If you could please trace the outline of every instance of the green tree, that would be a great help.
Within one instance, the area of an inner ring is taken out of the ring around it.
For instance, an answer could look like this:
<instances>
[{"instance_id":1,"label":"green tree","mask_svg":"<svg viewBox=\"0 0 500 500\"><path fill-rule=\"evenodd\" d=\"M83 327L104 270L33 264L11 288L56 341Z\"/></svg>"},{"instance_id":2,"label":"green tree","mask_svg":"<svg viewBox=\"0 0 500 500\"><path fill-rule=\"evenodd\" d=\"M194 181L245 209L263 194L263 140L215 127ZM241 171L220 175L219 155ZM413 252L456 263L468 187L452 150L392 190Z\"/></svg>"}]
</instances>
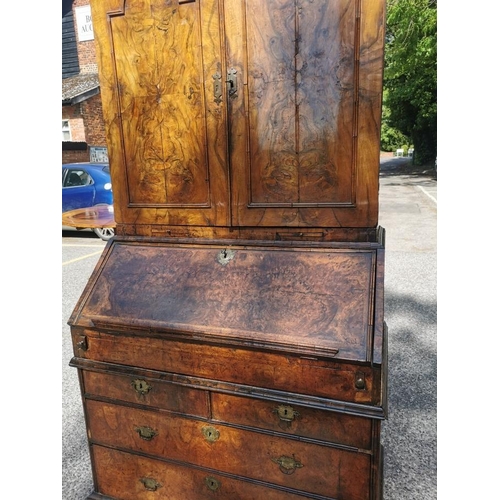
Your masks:
<instances>
[{"instance_id":1,"label":"green tree","mask_svg":"<svg viewBox=\"0 0 500 500\"><path fill-rule=\"evenodd\" d=\"M385 53L384 86L384 104L388 109L385 120L385 126L395 128L411 139L415 149L415 163L421 164L433 161L437 153L437 0L387 0L386 44Z\"/></svg>"},{"instance_id":2,"label":"green tree","mask_svg":"<svg viewBox=\"0 0 500 500\"><path fill-rule=\"evenodd\" d=\"M400 130L389 125L390 119L390 110L385 104L382 109L382 118L381 129L380 146L381 150L388 152L390 151L395 152L399 148L404 148L404 145L411 145L411 139L403 134ZM387 91L384 89L383 98L383 102L386 102Z\"/></svg>"}]
</instances>

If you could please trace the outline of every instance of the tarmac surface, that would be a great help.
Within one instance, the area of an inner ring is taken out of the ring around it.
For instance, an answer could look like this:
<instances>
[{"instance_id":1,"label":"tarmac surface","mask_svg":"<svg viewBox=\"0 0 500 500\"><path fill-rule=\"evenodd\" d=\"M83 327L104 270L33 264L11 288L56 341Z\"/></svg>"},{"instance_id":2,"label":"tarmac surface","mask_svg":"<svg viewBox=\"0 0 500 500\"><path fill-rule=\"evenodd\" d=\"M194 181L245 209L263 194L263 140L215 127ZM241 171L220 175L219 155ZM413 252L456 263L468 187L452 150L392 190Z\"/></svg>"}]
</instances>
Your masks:
<instances>
[{"instance_id":1,"label":"tarmac surface","mask_svg":"<svg viewBox=\"0 0 500 500\"><path fill-rule=\"evenodd\" d=\"M382 425L382 441L384 448L384 500L428 500L437 498L437 183L436 172L433 168L416 167L406 158L389 158L381 158L380 181L380 207L379 224L386 229L385 312L385 318L389 332L388 379L388 420Z\"/></svg>"},{"instance_id":2,"label":"tarmac surface","mask_svg":"<svg viewBox=\"0 0 500 500\"><path fill-rule=\"evenodd\" d=\"M382 442L384 449L384 500L429 500L437 498L437 214L437 177L434 168L412 166L411 159L382 155L380 173L380 205L379 224L386 229L385 316L389 334L388 386L388 419L382 424ZM69 327L66 323L105 245L92 233L63 233L62 375L62 500L84 500L92 492L93 486L81 400L76 369L68 366L72 353Z\"/></svg>"}]
</instances>

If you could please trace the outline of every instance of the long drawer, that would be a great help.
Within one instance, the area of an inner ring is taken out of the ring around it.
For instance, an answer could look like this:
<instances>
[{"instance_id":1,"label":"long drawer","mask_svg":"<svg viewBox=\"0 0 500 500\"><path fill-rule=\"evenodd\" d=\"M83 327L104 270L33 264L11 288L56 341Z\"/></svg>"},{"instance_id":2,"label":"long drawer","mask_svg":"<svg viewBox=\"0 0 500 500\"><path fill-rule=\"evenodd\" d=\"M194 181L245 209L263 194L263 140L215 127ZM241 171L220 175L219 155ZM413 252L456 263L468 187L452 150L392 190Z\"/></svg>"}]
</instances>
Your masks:
<instances>
[{"instance_id":1,"label":"long drawer","mask_svg":"<svg viewBox=\"0 0 500 500\"><path fill-rule=\"evenodd\" d=\"M216 473L149 458L131 453L127 453L105 447L94 445L91 449L96 471L97 494L93 495L89 498L102 498L101 495L121 500L171 500L175 499L196 500L205 500L213 498L220 500L303 500L307 497L295 494L289 491L282 491L247 481L240 480Z\"/></svg>"},{"instance_id":2,"label":"long drawer","mask_svg":"<svg viewBox=\"0 0 500 500\"><path fill-rule=\"evenodd\" d=\"M149 336L133 336L105 333L89 329L72 329L75 356L80 358L134 367L200 377L278 390L382 407L382 372L381 365L358 364L320 359L309 356L303 357L256 350L171 340Z\"/></svg>"},{"instance_id":3,"label":"long drawer","mask_svg":"<svg viewBox=\"0 0 500 500\"><path fill-rule=\"evenodd\" d=\"M333 498L348 498L352 500L369 500L371 471L374 458L371 454L352 451L290 439L268 433L261 433L179 416L171 413L141 409L89 400L86 405L89 433L91 443L142 453L151 456L218 470L222 472L283 487Z\"/></svg>"}]
</instances>

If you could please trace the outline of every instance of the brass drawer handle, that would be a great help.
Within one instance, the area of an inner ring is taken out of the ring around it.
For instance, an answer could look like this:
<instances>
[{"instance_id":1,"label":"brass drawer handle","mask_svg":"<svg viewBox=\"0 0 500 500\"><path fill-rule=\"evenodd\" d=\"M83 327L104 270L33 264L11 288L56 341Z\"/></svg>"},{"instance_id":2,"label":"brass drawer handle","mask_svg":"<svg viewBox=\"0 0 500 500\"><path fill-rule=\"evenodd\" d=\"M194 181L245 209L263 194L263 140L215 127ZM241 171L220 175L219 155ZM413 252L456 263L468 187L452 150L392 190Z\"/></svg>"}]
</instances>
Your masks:
<instances>
[{"instance_id":1,"label":"brass drawer handle","mask_svg":"<svg viewBox=\"0 0 500 500\"><path fill-rule=\"evenodd\" d=\"M141 395L146 395L152 388L152 386L148 384L145 380L139 379L134 379L131 383L132 386L137 393Z\"/></svg>"},{"instance_id":2,"label":"brass drawer handle","mask_svg":"<svg viewBox=\"0 0 500 500\"><path fill-rule=\"evenodd\" d=\"M294 473L297 468L302 468L303 466L300 461L296 460L295 457L282 456L278 458L272 458L271 460L279 465L280 471L285 474L289 475Z\"/></svg>"},{"instance_id":3,"label":"brass drawer handle","mask_svg":"<svg viewBox=\"0 0 500 500\"><path fill-rule=\"evenodd\" d=\"M151 441L158 433L150 427L145 426L143 427L136 427L135 430L139 435L140 438L147 441Z\"/></svg>"},{"instance_id":4,"label":"brass drawer handle","mask_svg":"<svg viewBox=\"0 0 500 500\"><path fill-rule=\"evenodd\" d=\"M202 427L202 431L205 438L208 442L214 442L218 440L220 436L220 432L212 426Z\"/></svg>"},{"instance_id":5,"label":"brass drawer handle","mask_svg":"<svg viewBox=\"0 0 500 500\"><path fill-rule=\"evenodd\" d=\"M291 422L297 417L300 415L293 407L286 405L280 405L272 411L274 412L272 413L276 413L281 421L287 422Z\"/></svg>"},{"instance_id":6,"label":"brass drawer handle","mask_svg":"<svg viewBox=\"0 0 500 500\"><path fill-rule=\"evenodd\" d=\"M216 479L212 477L206 477L205 480L205 482L207 486L211 491L215 491L219 489L220 485L220 482Z\"/></svg>"},{"instance_id":7,"label":"brass drawer handle","mask_svg":"<svg viewBox=\"0 0 500 500\"><path fill-rule=\"evenodd\" d=\"M355 388L358 390L365 390L366 388L365 374L362 372L356 372L355 377Z\"/></svg>"},{"instance_id":8,"label":"brass drawer handle","mask_svg":"<svg viewBox=\"0 0 500 500\"><path fill-rule=\"evenodd\" d=\"M144 486L146 490L151 491L155 491L159 488L163 486L153 478L145 477L144 477L140 479L140 481Z\"/></svg>"}]
</instances>

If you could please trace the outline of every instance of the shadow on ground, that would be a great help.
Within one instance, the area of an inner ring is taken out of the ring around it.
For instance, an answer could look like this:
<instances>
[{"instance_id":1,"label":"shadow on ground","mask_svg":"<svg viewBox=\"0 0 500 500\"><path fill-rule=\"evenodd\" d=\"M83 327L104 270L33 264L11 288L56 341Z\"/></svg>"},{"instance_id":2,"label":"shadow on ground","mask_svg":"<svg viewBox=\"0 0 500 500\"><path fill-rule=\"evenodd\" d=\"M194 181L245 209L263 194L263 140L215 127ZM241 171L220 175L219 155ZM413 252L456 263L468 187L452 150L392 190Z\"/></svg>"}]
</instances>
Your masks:
<instances>
[{"instance_id":1,"label":"shadow on ground","mask_svg":"<svg viewBox=\"0 0 500 500\"><path fill-rule=\"evenodd\" d=\"M414 165L412 158L402 157L390 157L386 158L381 158L380 165L380 178L396 176L403 176L428 177L434 180L437 180L437 170L434 164Z\"/></svg>"}]
</instances>

